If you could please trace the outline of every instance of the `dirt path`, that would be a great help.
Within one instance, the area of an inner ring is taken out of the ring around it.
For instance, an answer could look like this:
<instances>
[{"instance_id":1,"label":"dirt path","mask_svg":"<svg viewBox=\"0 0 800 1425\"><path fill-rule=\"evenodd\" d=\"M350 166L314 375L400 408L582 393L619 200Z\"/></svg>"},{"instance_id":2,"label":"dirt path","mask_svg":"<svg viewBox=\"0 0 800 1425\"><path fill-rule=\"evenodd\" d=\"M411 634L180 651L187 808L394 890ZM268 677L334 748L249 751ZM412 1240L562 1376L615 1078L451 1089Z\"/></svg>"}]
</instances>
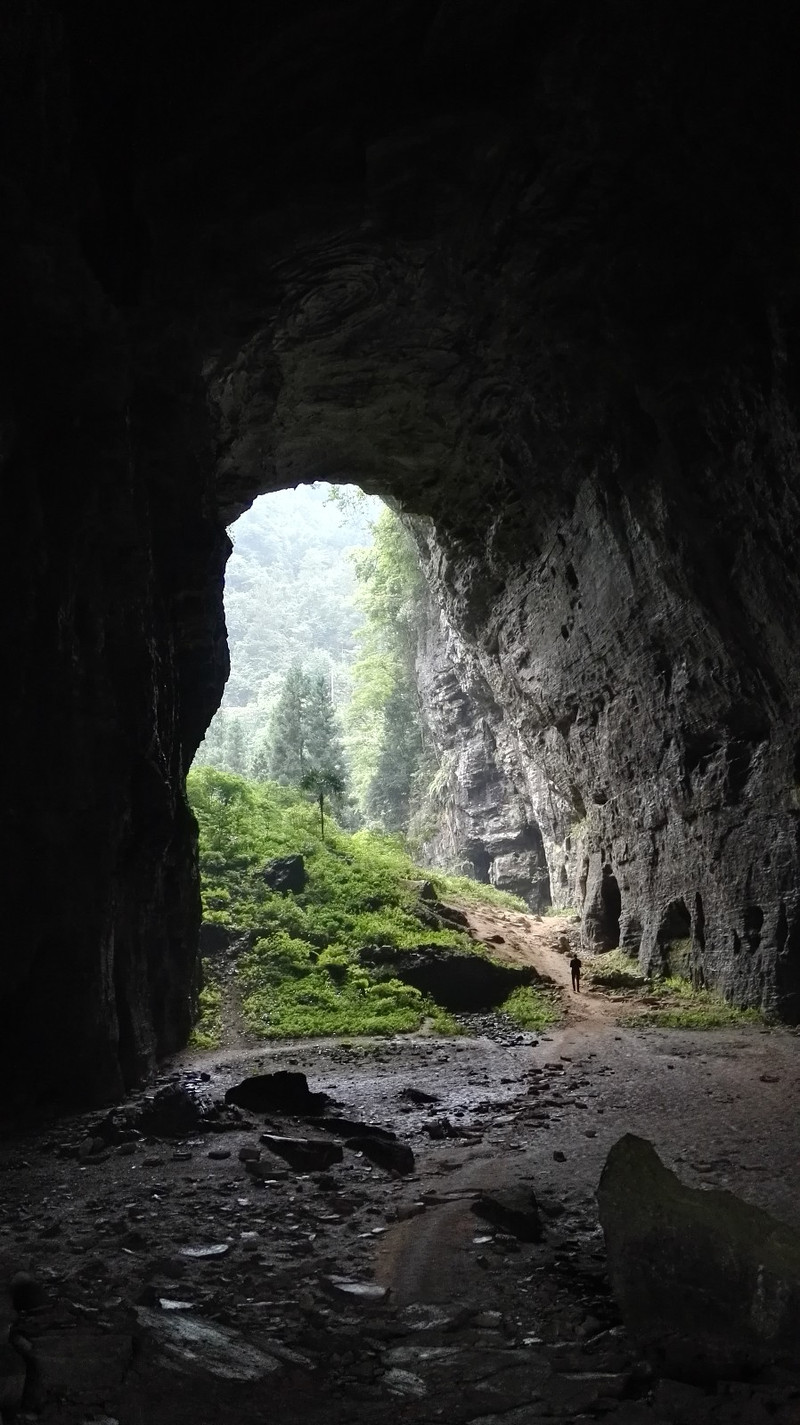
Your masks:
<instances>
[{"instance_id":1,"label":"dirt path","mask_svg":"<svg viewBox=\"0 0 800 1425\"><path fill-rule=\"evenodd\" d=\"M474 906L461 902L458 908L468 915L470 932L499 959L518 965L530 965L542 976L552 981L561 993L565 1020L568 1026L616 1023L619 1009L606 995L592 991L584 974L579 995L572 992L569 964L570 955L577 950L581 955L585 972L591 959L581 952L579 932L573 916L557 915L543 917L506 910L487 905Z\"/></svg>"}]
</instances>

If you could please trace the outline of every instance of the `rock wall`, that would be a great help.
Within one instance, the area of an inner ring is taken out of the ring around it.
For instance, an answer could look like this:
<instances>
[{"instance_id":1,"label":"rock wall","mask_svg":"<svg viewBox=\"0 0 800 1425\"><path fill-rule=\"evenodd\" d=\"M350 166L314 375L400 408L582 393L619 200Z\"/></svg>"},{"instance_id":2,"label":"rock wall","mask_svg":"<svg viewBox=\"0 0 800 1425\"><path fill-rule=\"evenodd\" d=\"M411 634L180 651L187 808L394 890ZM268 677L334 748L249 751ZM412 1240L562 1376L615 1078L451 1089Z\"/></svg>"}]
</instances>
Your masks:
<instances>
[{"instance_id":1,"label":"rock wall","mask_svg":"<svg viewBox=\"0 0 800 1425\"><path fill-rule=\"evenodd\" d=\"M478 669L477 661L459 639L439 604L429 603L417 659L417 675L421 714L428 744L437 769L427 796L425 814L436 822L436 831L423 846L424 862L470 876L522 897L536 911L551 903L550 883L541 834L533 817L525 788L516 786L504 767L505 760L514 771L513 755L509 758L503 717ZM427 548L421 524L417 532L420 549Z\"/></svg>"},{"instance_id":2,"label":"rock wall","mask_svg":"<svg viewBox=\"0 0 800 1425\"><path fill-rule=\"evenodd\" d=\"M0 958L4 1065L30 1067L32 1081L112 1093L185 1035L196 981L197 884L182 777L221 691L226 663L221 598L227 522L261 491L315 478L358 480L432 523L429 582L451 629L458 685L478 710L483 751L457 751L491 814L494 860L505 854L486 752L514 790L506 798L520 827L540 827L553 891L582 905L587 941L636 947L644 961L681 964L734 997L800 1019L798 575L798 120L791 7L732 13L728 3L515 0L493 7L438 0L274 7L196 4L190 27L161 4L9 0L0 13L0 285L4 313L0 400L6 538L5 651L11 689L6 786L8 921Z\"/></svg>"}]
</instances>

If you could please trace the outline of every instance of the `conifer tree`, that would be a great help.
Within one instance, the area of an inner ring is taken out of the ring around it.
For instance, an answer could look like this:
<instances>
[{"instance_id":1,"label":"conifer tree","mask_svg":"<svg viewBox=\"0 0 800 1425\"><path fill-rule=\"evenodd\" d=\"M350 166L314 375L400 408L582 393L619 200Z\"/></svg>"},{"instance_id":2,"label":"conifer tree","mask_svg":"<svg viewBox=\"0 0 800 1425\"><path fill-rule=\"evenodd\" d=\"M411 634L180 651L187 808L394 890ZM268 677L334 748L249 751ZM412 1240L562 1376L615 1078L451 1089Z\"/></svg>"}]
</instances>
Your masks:
<instances>
[{"instance_id":1,"label":"conifer tree","mask_svg":"<svg viewBox=\"0 0 800 1425\"><path fill-rule=\"evenodd\" d=\"M272 780L285 784L299 785L307 766L308 679L298 659L290 665L272 715L269 738L269 774Z\"/></svg>"},{"instance_id":2,"label":"conifer tree","mask_svg":"<svg viewBox=\"0 0 800 1425\"><path fill-rule=\"evenodd\" d=\"M254 759L253 772L259 778L266 776L284 784L301 785L305 773L311 767L328 769L344 784L345 760L326 676L307 674L297 660L290 666L273 713L268 740Z\"/></svg>"}]
</instances>

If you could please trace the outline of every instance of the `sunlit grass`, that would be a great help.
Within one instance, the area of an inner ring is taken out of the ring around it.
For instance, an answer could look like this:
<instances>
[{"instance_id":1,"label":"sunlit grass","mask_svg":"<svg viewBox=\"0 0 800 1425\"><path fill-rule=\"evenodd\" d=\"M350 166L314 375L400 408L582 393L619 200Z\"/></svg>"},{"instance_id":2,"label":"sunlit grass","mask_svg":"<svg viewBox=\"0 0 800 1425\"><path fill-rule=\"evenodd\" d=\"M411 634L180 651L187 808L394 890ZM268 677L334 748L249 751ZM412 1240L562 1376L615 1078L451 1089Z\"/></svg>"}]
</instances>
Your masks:
<instances>
[{"instance_id":1,"label":"sunlit grass","mask_svg":"<svg viewBox=\"0 0 800 1425\"><path fill-rule=\"evenodd\" d=\"M588 983L597 989L640 989L648 982L642 973L637 960L618 948L595 956L585 962L585 977Z\"/></svg>"},{"instance_id":2,"label":"sunlit grass","mask_svg":"<svg viewBox=\"0 0 800 1425\"><path fill-rule=\"evenodd\" d=\"M556 997L530 986L522 986L513 991L501 1008L520 1029L537 1030L559 1022L562 1017L562 1010Z\"/></svg>"},{"instance_id":3,"label":"sunlit grass","mask_svg":"<svg viewBox=\"0 0 800 1425\"><path fill-rule=\"evenodd\" d=\"M222 992L219 986L210 975L208 965L204 961L204 973L205 983L199 997L200 1017L192 1032L189 1042L192 1047L204 1049L213 1049L219 1047L221 1036L221 1016Z\"/></svg>"}]
</instances>

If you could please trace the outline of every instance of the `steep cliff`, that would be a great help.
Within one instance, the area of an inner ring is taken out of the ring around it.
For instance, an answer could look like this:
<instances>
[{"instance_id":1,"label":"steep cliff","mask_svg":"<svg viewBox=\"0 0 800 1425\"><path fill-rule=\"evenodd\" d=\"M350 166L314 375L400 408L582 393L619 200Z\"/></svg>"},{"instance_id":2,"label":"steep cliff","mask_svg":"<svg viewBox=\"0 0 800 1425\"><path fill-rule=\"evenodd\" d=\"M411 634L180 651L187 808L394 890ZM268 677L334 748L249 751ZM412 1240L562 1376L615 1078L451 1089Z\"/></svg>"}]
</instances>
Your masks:
<instances>
[{"instance_id":1,"label":"steep cliff","mask_svg":"<svg viewBox=\"0 0 800 1425\"><path fill-rule=\"evenodd\" d=\"M550 881L541 835L533 816L519 764L508 744L505 722L474 657L454 631L439 604L430 599L420 639L417 661L417 681L421 716L431 764L436 769L423 796L422 819L434 826L423 846L424 861L474 877L525 898L535 910L551 904ZM420 550L425 552L431 534L418 522L417 533Z\"/></svg>"},{"instance_id":2,"label":"steep cliff","mask_svg":"<svg viewBox=\"0 0 800 1425\"><path fill-rule=\"evenodd\" d=\"M684 965L736 998L800 1019L798 630L798 152L791 13L776 5L741 14L722 4L509 0L493 7L452 0L343 0L333 8L194 5L190 22L155 2L74 5L12 0L1 15L3 188L0 277L5 315L0 401L7 537L6 658L13 677L7 794L11 918L0 954L5 1056L40 1082L74 1081L108 1094L186 1033L195 981L196 882L181 778L220 694L226 663L221 598L227 522L261 491L319 477L355 479L432 523L428 572L457 652L458 686L475 700L485 752L510 785L519 830L540 828L553 892L582 906L586 938ZM500 784L469 767L465 773L499 806ZM514 855L484 836L482 856Z\"/></svg>"}]
</instances>

